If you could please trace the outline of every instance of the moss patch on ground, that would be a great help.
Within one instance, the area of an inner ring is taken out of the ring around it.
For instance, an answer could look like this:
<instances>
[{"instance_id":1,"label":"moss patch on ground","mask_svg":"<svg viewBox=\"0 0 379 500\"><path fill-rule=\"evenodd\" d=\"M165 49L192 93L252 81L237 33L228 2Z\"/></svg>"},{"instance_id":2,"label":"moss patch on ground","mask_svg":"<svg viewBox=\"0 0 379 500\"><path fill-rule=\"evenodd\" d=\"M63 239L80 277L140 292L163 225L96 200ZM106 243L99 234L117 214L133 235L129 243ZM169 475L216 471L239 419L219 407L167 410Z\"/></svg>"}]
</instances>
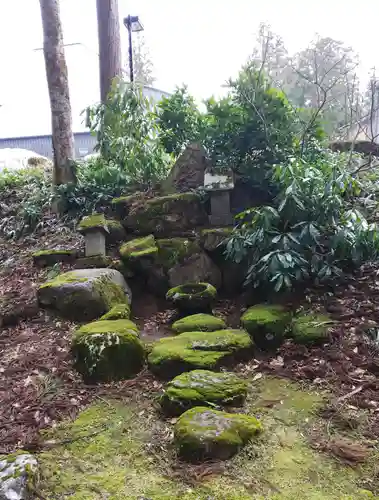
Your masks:
<instances>
[{"instance_id":1,"label":"moss patch on ground","mask_svg":"<svg viewBox=\"0 0 379 500\"><path fill-rule=\"evenodd\" d=\"M307 435L319 422L316 411L323 401L323 394L302 389L297 385L282 379L264 377L251 383L251 391L243 412L261 419L264 432L225 464L225 468L210 476L198 477L196 482L185 481L192 476L190 466L179 465L171 447L173 423L161 420L150 403L140 393L138 402L131 400L123 404L111 401L98 403L81 413L76 421L63 423L44 437L60 442L67 440L67 444L56 446L38 455L42 479L37 489L44 498L59 500L70 498L74 500L134 500L147 497L152 500L169 500L179 498L187 500L361 500L379 497L364 490L365 480L373 477L377 460L373 455L368 463L358 468L351 468L336 461L327 455L319 453L308 445Z\"/></svg>"},{"instance_id":2,"label":"moss patch on ground","mask_svg":"<svg viewBox=\"0 0 379 500\"><path fill-rule=\"evenodd\" d=\"M324 314L316 313L309 311L305 311L293 319L292 326L291 336L294 341L299 344L321 344L327 342L329 339L329 328L332 326L333 322L330 317Z\"/></svg>"}]
</instances>

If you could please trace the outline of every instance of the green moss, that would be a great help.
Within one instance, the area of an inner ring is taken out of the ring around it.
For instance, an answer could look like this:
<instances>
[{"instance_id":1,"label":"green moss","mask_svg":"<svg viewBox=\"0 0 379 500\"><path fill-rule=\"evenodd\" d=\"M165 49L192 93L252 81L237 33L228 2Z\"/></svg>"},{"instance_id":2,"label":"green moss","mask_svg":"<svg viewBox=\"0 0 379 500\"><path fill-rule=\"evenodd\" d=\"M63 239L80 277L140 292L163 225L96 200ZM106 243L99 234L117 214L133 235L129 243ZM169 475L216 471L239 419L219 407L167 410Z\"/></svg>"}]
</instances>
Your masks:
<instances>
[{"instance_id":1,"label":"green moss","mask_svg":"<svg viewBox=\"0 0 379 500\"><path fill-rule=\"evenodd\" d=\"M159 197L153 198L147 201L148 206L159 206L169 208L170 203L180 201L193 202L199 200L199 196L195 193L191 192L187 192L183 193L175 193L170 195Z\"/></svg>"},{"instance_id":2,"label":"green moss","mask_svg":"<svg viewBox=\"0 0 379 500\"><path fill-rule=\"evenodd\" d=\"M68 272L59 275L55 278L46 282L39 286L39 288L44 289L42 288L61 286L65 284L74 283L80 283L87 282L89 278L78 278L75 274L74 272Z\"/></svg>"},{"instance_id":3,"label":"green moss","mask_svg":"<svg viewBox=\"0 0 379 500\"><path fill-rule=\"evenodd\" d=\"M200 247L195 241L184 238L171 238L169 239L158 239L156 242L158 249L158 253L156 261L157 265L161 266L166 271L167 271L176 265L185 261L193 255L200 252Z\"/></svg>"},{"instance_id":4,"label":"green moss","mask_svg":"<svg viewBox=\"0 0 379 500\"><path fill-rule=\"evenodd\" d=\"M132 321L128 319L106 320L100 319L100 320L92 322L82 326L77 330L74 335L74 339L79 340L82 336L95 335L105 333L111 333L116 332L121 335L124 333L128 333L132 330L137 335L139 330L137 325Z\"/></svg>"},{"instance_id":5,"label":"green moss","mask_svg":"<svg viewBox=\"0 0 379 500\"><path fill-rule=\"evenodd\" d=\"M112 219L106 219L106 223L107 227L111 230L117 230L123 231L124 229L122 225L118 220Z\"/></svg>"},{"instance_id":6,"label":"green moss","mask_svg":"<svg viewBox=\"0 0 379 500\"><path fill-rule=\"evenodd\" d=\"M103 276L93 280L93 285L94 289L102 299L106 307L106 310L110 310L114 306L118 304L122 304L126 302L125 292L123 288L119 285L113 282L108 276Z\"/></svg>"},{"instance_id":7,"label":"green moss","mask_svg":"<svg viewBox=\"0 0 379 500\"><path fill-rule=\"evenodd\" d=\"M285 379L263 377L253 383L244 411L250 416L259 416L265 431L228 461L224 469L212 468L212 475L198 476L196 482L188 483L185 469L183 474L177 474L178 466L183 467L171 453L171 423L160 419L151 400L143 395L143 391L133 391L125 395L125 404L110 400L95 404L80 413L76 420L58 423L56 427L43 435L43 440L52 440L57 444L51 448L45 448L38 456L41 480L38 484L38 491L45 499L99 500L104 497L113 500L133 500L145 498L156 500L296 500L361 500L378 497L375 490L377 457L375 451L366 465L354 467L348 466L310 447L307 434L316 429L320 438L329 438L322 433L326 426L318 417L316 411L323 401L324 394L313 387L310 391ZM372 485L373 493L367 491L368 484ZM328 425L328 430L333 433L333 425Z\"/></svg>"},{"instance_id":8,"label":"green moss","mask_svg":"<svg viewBox=\"0 0 379 500\"><path fill-rule=\"evenodd\" d=\"M328 341L329 337L329 329L333 322L328 315L326 315L308 311L301 314L293 319L291 337L296 343L303 344L320 344Z\"/></svg>"},{"instance_id":9,"label":"green moss","mask_svg":"<svg viewBox=\"0 0 379 500\"><path fill-rule=\"evenodd\" d=\"M211 311L211 307L217 296L217 291L215 287L208 283L203 283L188 283L172 288L167 292L166 297L167 300L172 302L174 306L180 310L189 314L194 313L207 312Z\"/></svg>"},{"instance_id":10,"label":"green moss","mask_svg":"<svg viewBox=\"0 0 379 500\"><path fill-rule=\"evenodd\" d=\"M144 348L138 337L138 328L131 320L122 319L112 321L108 320L96 321L80 327L73 335L72 344L72 352L74 360L74 367L83 377L87 381L95 382L117 380L132 377L141 370L144 360Z\"/></svg>"},{"instance_id":11,"label":"green moss","mask_svg":"<svg viewBox=\"0 0 379 500\"><path fill-rule=\"evenodd\" d=\"M77 251L72 249L47 249L45 250L41 250L33 253L31 257L38 257L54 255L58 255L75 256L77 253Z\"/></svg>"},{"instance_id":12,"label":"green moss","mask_svg":"<svg viewBox=\"0 0 379 500\"><path fill-rule=\"evenodd\" d=\"M124 196L113 198L112 203L114 205L124 205L128 206L137 201L144 198L144 193L138 192L136 193Z\"/></svg>"},{"instance_id":13,"label":"green moss","mask_svg":"<svg viewBox=\"0 0 379 500\"><path fill-rule=\"evenodd\" d=\"M225 322L220 318L207 314L200 313L185 317L173 323L172 328L174 332L179 333L195 331L210 331L221 330L227 327Z\"/></svg>"},{"instance_id":14,"label":"green moss","mask_svg":"<svg viewBox=\"0 0 379 500\"><path fill-rule=\"evenodd\" d=\"M85 232L92 229L103 229L107 226L106 221L104 214L91 214L93 215L86 216L81 220L78 226L78 231L81 232Z\"/></svg>"},{"instance_id":15,"label":"green moss","mask_svg":"<svg viewBox=\"0 0 379 500\"><path fill-rule=\"evenodd\" d=\"M252 347L252 341L248 333L242 330L222 330L210 332L186 332L174 337L163 338L154 344L148 358L150 369L156 374L164 378L175 376L183 372L199 368L212 370L235 359L240 359L249 355Z\"/></svg>"},{"instance_id":16,"label":"green moss","mask_svg":"<svg viewBox=\"0 0 379 500\"><path fill-rule=\"evenodd\" d=\"M146 257L152 257L154 258L158 251L158 247L156 245L154 235L150 235L145 237L137 238L123 244L120 248L120 254L122 259L126 262L135 261L141 258Z\"/></svg>"},{"instance_id":17,"label":"green moss","mask_svg":"<svg viewBox=\"0 0 379 500\"><path fill-rule=\"evenodd\" d=\"M262 424L254 417L240 414L228 413L210 409L205 407L195 407L182 414L175 425L174 432L174 438L180 454L189 459L219 458L224 459L228 458L233 455L241 448L255 435L262 431Z\"/></svg>"},{"instance_id":18,"label":"green moss","mask_svg":"<svg viewBox=\"0 0 379 500\"><path fill-rule=\"evenodd\" d=\"M200 239L202 247L207 251L220 254L220 257L224 257L224 246L228 239L232 233L233 229L232 227L222 227L224 228L219 228L203 229L200 234Z\"/></svg>"},{"instance_id":19,"label":"green moss","mask_svg":"<svg viewBox=\"0 0 379 500\"><path fill-rule=\"evenodd\" d=\"M222 405L240 405L246 396L247 390L247 382L238 377L232 373L216 373L212 371L204 370L195 370L181 374L169 382L161 399L162 407L166 413L173 415L179 414L188 409L195 406Z\"/></svg>"},{"instance_id":20,"label":"green moss","mask_svg":"<svg viewBox=\"0 0 379 500\"><path fill-rule=\"evenodd\" d=\"M113 307L105 314L99 319L99 321L110 320L118 320L127 319L127 321L130 317L130 305L126 303L122 304L118 304Z\"/></svg>"},{"instance_id":21,"label":"green moss","mask_svg":"<svg viewBox=\"0 0 379 500\"><path fill-rule=\"evenodd\" d=\"M291 321L291 313L286 310L283 306L277 305L271 305L259 304L248 309L241 317L241 325L253 336L255 344L262 349L276 348L282 343Z\"/></svg>"}]
</instances>

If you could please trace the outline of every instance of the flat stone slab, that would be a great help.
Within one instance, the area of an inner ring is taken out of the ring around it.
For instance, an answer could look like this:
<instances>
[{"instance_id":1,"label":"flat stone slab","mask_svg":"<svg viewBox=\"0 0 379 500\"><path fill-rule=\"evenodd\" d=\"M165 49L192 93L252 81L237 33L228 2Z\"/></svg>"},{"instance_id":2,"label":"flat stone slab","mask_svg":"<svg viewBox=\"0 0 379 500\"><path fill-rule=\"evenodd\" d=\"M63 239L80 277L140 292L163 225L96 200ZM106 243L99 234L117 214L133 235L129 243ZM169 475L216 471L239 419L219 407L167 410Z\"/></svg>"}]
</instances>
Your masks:
<instances>
[{"instance_id":1,"label":"flat stone slab","mask_svg":"<svg viewBox=\"0 0 379 500\"><path fill-rule=\"evenodd\" d=\"M98 269L81 269L68 272L60 275L54 279L48 281L40 286L37 293L40 306L57 310L62 316L72 320L83 321L95 319L109 311L115 305L121 303L131 303L131 291L121 273L117 270L105 268Z\"/></svg>"},{"instance_id":2,"label":"flat stone slab","mask_svg":"<svg viewBox=\"0 0 379 500\"><path fill-rule=\"evenodd\" d=\"M162 338L154 344L148 358L149 367L153 373L163 378L171 378L181 373L196 369L204 369L213 370L225 364L242 359L248 358L251 354L253 343L248 333L243 330L234 330L226 329L224 330L209 332L186 332L173 337Z\"/></svg>"},{"instance_id":3,"label":"flat stone slab","mask_svg":"<svg viewBox=\"0 0 379 500\"><path fill-rule=\"evenodd\" d=\"M37 471L37 460L33 455L25 453L6 457L2 460L0 460L0 500L25 500L33 497L32 496L27 484L34 483L34 476Z\"/></svg>"},{"instance_id":4,"label":"flat stone slab","mask_svg":"<svg viewBox=\"0 0 379 500\"><path fill-rule=\"evenodd\" d=\"M247 390L247 382L233 373L219 373L207 370L193 370L193 371L181 374L168 383L161 401L162 408L166 414L173 415L178 415L191 408L197 406L222 405L237 406L242 404L246 396Z\"/></svg>"},{"instance_id":5,"label":"flat stone slab","mask_svg":"<svg viewBox=\"0 0 379 500\"><path fill-rule=\"evenodd\" d=\"M178 450L179 454L190 461L216 458L219 459L228 459L242 448L250 440L257 434L262 431L262 427L259 421L254 417L241 414L235 414L214 410L204 407L195 407L182 414L177 421L174 428L174 440Z\"/></svg>"}]
</instances>

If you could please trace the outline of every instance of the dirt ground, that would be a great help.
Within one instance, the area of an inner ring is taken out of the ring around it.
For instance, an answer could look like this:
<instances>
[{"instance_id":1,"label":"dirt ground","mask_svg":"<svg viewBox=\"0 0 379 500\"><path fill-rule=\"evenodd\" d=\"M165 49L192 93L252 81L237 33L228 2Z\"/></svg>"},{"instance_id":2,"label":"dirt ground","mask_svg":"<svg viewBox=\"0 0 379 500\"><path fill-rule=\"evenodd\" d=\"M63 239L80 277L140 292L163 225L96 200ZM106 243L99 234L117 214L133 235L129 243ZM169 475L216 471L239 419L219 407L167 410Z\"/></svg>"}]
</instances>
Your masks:
<instances>
[{"instance_id":1,"label":"dirt ground","mask_svg":"<svg viewBox=\"0 0 379 500\"><path fill-rule=\"evenodd\" d=\"M23 449L32 451L44 449L44 440L39 432L44 429L54 429L65 417L73 418L91 403L107 398L122 399L129 394L147 386L160 390L161 384L145 371L135 379L118 383L95 386L86 386L72 369L69 351L71 334L76 325L37 308L35 288L50 275L51 270L39 270L32 266L31 252L47 246L81 247L82 241L76 234L62 228L54 232L54 237L49 234L26 238L18 242L0 241L0 305L3 321L0 333L0 453L8 453ZM379 322L379 266L366 266L346 281L333 289L306 289L293 301L296 308L307 307L327 311L335 321L329 343L324 346L312 348L285 343L274 356L257 355L257 359L236 368L244 375L267 374L306 383L310 390L323 391L329 396L318 413L327 425L338 424L353 429L364 414L365 423L360 439L372 440L379 437L379 349L376 339ZM152 341L169 333L169 326L175 314L164 301L158 301L152 296L140 294L136 296L133 305L133 318L139 326L143 340ZM310 441L315 449L333 454L337 459L351 463L359 462L361 450L331 443L327 432L317 433L317 428L310 436ZM220 300L214 312L224 317L230 326L237 327L245 303L241 297L234 300ZM69 267L61 266L60 271Z\"/></svg>"}]
</instances>

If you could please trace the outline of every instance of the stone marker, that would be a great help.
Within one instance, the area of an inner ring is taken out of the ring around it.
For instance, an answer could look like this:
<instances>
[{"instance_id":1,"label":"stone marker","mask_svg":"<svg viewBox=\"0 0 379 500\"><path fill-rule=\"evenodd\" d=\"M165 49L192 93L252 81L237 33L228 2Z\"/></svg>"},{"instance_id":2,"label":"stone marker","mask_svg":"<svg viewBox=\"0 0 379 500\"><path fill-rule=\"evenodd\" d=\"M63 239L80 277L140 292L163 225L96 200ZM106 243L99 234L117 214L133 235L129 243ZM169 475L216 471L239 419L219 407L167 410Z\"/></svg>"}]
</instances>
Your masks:
<instances>
[{"instance_id":1,"label":"stone marker","mask_svg":"<svg viewBox=\"0 0 379 500\"><path fill-rule=\"evenodd\" d=\"M85 257L98 256L106 256L106 237L109 233L109 231L105 218L103 214L95 214L93 215L84 217L81 221L78 227L78 231L85 237Z\"/></svg>"},{"instance_id":2,"label":"stone marker","mask_svg":"<svg viewBox=\"0 0 379 500\"><path fill-rule=\"evenodd\" d=\"M209 217L210 224L216 226L225 226L233 224L233 218L230 205L230 192L234 187L233 174L231 170L230 170L225 173L220 174L209 171L205 172L204 183L204 189L210 193L211 210L211 214Z\"/></svg>"}]
</instances>

